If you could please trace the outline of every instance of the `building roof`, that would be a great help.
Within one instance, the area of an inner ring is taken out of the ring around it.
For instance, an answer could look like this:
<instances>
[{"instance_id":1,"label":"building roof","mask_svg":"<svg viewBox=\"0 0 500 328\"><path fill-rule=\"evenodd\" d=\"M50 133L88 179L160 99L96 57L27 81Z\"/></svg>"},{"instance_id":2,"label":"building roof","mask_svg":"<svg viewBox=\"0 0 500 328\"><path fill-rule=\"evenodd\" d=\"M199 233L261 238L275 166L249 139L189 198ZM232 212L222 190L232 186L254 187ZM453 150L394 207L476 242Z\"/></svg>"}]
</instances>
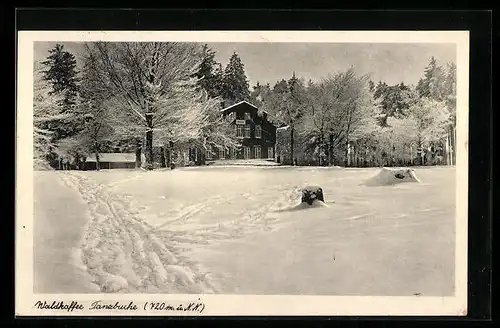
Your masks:
<instances>
[{"instance_id":1,"label":"building roof","mask_svg":"<svg viewBox=\"0 0 500 328\"><path fill-rule=\"evenodd\" d=\"M225 108L221 109L221 112L224 112L232 108L242 105L242 104L246 104L266 114L267 118L267 120L277 127L280 127L284 125L284 123L280 122L277 118L269 114L267 111L261 110L256 106L252 104L247 101L241 101Z\"/></svg>"},{"instance_id":2,"label":"building roof","mask_svg":"<svg viewBox=\"0 0 500 328\"><path fill-rule=\"evenodd\" d=\"M243 100L244 101L241 101L225 108L221 109L221 112L224 112L230 109L241 105L245 103L246 104L256 109L257 110L259 110L260 109L256 106L252 104L247 101ZM262 112L268 114L267 112L262 110Z\"/></svg>"},{"instance_id":3,"label":"building roof","mask_svg":"<svg viewBox=\"0 0 500 328\"><path fill-rule=\"evenodd\" d=\"M279 127L278 126L277 130L286 130L290 128L290 126L288 125L284 125Z\"/></svg>"},{"instance_id":4,"label":"building roof","mask_svg":"<svg viewBox=\"0 0 500 328\"><path fill-rule=\"evenodd\" d=\"M100 162L135 162L136 158L136 154L134 153L99 153L99 158ZM86 162L96 162L95 154L91 154L86 158Z\"/></svg>"}]
</instances>

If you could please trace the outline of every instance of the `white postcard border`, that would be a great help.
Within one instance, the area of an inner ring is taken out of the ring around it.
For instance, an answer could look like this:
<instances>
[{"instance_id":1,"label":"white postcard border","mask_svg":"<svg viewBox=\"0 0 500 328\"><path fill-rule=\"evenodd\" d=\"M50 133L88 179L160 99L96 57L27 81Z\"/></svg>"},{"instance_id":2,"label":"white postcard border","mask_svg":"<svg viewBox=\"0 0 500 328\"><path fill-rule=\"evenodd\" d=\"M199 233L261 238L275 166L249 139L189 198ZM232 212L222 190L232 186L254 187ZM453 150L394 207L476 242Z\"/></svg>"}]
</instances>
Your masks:
<instances>
[{"instance_id":1,"label":"white postcard border","mask_svg":"<svg viewBox=\"0 0 500 328\"><path fill-rule=\"evenodd\" d=\"M250 316L291 315L357 316L364 315L403 315L450 316L467 315L467 225L468 183L468 139L469 31L167 31L19 31L18 36L16 150L16 230L15 301L16 315L63 316L71 315L98 316L102 315L145 316L184 316L185 312L169 312L140 309L147 302L166 302L173 304L185 302L202 302L204 310L193 315L246 315ZM180 41L203 42L286 42L351 43L455 43L457 47L457 128L456 171L456 217L455 296L450 297L303 296L219 295L115 294L33 294L33 142L32 134L33 64L33 42L38 41L98 41ZM107 301L134 302L139 307L138 311L95 311L41 310L34 306L37 301L62 301L66 303L77 302L88 308L89 304L98 300Z\"/></svg>"}]
</instances>

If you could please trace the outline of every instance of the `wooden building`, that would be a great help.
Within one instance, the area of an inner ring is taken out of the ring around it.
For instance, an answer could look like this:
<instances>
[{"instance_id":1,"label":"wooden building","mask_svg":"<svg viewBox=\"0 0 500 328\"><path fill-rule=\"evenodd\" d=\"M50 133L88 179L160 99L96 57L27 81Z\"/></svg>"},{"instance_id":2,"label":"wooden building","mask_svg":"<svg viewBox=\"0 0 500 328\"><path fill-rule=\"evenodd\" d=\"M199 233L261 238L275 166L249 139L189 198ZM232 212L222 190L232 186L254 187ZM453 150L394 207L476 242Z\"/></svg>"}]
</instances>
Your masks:
<instances>
[{"instance_id":1,"label":"wooden building","mask_svg":"<svg viewBox=\"0 0 500 328\"><path fill-rule=\"evenodd\" d=\"M214 160L243 159L270 159L274 160L275 156L276 130L276 123L271 121L267 112L260 110L254 105L246 101L242 101L220 110L224 116L231 116L234 127L234 132L242 145L241 149L238 151L222 147L214 151L207 151L205 156L207 161Z\"/></svg>"},{"instance_id":2,"label":"wooden building","mask_svg":"<svg viewBox=\"0 0 500 328\"><path fill-rule=\"evenodd\" d=\"M136 153L100 153L99 156L100 169L118 169L135 168L136 162ZM84 168L86 170L96 170L96 158L95 153L86 158Z\"/></svg>"}]
</instances>

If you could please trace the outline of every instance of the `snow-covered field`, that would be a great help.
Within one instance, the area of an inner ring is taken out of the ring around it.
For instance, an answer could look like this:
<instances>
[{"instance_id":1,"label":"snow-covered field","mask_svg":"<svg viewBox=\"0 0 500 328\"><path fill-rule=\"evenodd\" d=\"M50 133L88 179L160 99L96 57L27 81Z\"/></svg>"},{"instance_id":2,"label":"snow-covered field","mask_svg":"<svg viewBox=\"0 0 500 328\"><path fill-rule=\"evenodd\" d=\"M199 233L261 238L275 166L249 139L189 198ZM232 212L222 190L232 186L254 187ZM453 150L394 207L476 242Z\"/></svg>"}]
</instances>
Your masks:
<instances>
[{"instance_id":1,"label":"snow-covered field","mask_svg":"<svg viewBox=\"0 0 500 328\"><path fill-rule=\"evenodd\" d=\"M422 183L404 183L392 186L364 186L365 182L381 169L301 168L281 167L232 167L216 166L147 172L134 170L105 170L98 172L67 171L35 172L35 292L50 293L120 292L125 293L186 293L340 295L405 296L418 295L431 296L452 295L454 291L455 205L455 167L416 168L415 172ZM291 211L300 201L299 187L316 183L323 188L327 207Z\"/></svg>"}]
</instances>

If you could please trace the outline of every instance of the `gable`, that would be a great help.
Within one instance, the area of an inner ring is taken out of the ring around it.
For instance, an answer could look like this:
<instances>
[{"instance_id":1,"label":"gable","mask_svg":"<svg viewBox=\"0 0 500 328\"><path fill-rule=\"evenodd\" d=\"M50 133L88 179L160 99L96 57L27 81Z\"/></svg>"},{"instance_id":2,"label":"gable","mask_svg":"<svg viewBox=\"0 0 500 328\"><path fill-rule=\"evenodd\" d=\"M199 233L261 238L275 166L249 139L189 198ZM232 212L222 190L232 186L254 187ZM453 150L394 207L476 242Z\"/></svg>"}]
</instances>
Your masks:
<instances>
[{"instance_id":1,"label":"gable","mask_svg":"<svg viewBox=\"0 0 500 328\"><path fill-rule=\"evenodd\" d=\"M227 107L221 110L224 114L230 113L233 112L257 112L258 108L254 105L246 101L242 101Z\"/></svg>"}]
</instances>

